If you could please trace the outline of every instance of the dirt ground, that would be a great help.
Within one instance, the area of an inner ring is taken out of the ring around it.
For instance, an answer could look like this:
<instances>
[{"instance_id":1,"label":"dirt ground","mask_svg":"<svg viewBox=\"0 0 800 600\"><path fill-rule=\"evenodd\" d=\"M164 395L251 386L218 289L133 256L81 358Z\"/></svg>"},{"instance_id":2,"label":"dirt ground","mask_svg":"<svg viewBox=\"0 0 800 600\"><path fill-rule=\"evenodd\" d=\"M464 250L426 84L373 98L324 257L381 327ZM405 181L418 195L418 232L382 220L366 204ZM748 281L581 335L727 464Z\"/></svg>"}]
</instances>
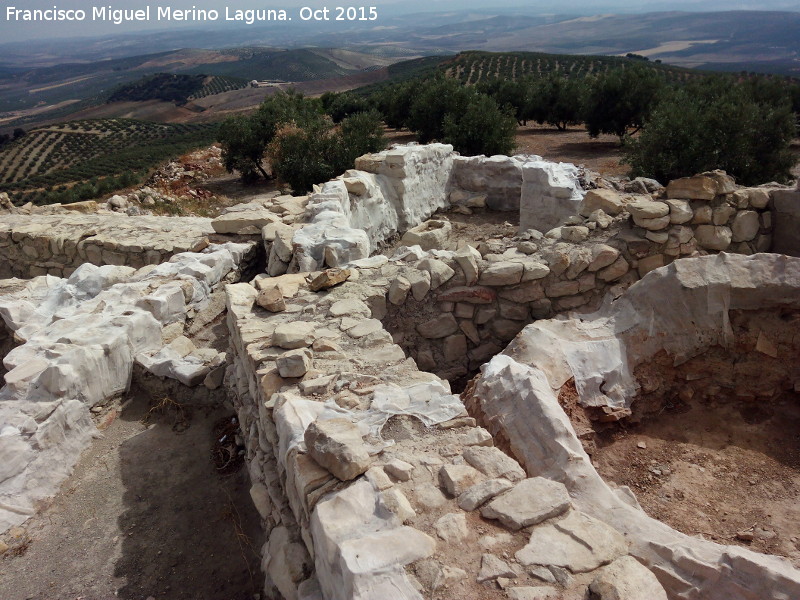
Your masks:
<instances>
[{"instance_id":1,"label":"dirt ground","mask_svg":"<svg viewBox=\"0 0 800 600\"><path fill-rule=\"evenodd\" d=\"M254 600L264 585L257 558L262 543L259 519L250 499L247 473L244 467L228 475L219 475L211 459L214 426L231 415L218 409L195 409L181 415L173 411L147 418L146 398L136 397L124 406L116 419L113 411L104 418L113 421L82 456L76 468L48 507L15 532L18 538L5 540L13 547L0 561L0 596L5 600L103 600L113 598L136 600Z\"/></svg>"},{"instance_id":2,"label":"dirt ground","mask_svg":"<svg viewBox=\"0 0 800 600\"><path fill-rule=\"evenodd\" d=\"M568 162L584 166L605 175L626 176L629 171L629 167L620 163L622 157L618 137L610 135L601 135L595 139L590 138L584 127L572 127L565 131L559 131L555 128L535 124L518 127L516 139L517 146L516 153L535 154L553 162Z\"/></svg>"},{"instance_id":3,"label":"dirt ground","mask_svg":"<svg viewBox=\"0 0 800 600\"><path fill-rule=\"evenodd\" d=\"M770 405L728 403L723 399L712 405L695 404L685 409L670 409L644 423L602 435L592 458L597 469L604 478L630 487L647 513L680 531L722 543L746 546L759 552L783 555L800 567L800 505L797 501L800 488L800 398L795 397Z\"/></svg>"}]
</instances>

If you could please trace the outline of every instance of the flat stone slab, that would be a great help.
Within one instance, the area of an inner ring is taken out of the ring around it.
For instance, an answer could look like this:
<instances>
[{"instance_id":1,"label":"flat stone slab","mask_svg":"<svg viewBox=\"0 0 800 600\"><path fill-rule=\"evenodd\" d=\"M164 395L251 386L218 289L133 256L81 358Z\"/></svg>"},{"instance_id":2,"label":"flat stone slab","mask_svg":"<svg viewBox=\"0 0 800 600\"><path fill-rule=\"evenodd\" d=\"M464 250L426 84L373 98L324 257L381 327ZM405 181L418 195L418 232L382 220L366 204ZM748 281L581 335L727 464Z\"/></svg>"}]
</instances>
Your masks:
<instances>
[{"instance_id":1,"label":"flat stone slab","mask_svg":"<svg viewBox=\"0 0 800 600\"><path fill-rule=\"evenodd\" d=\"M571 500L564 484L540 477L522 480L510 490L498 496L481 509L481 515L486 518L499 520L504 526L515 531L544 521L564 513L570 506Z\"/></svg>"},{"instance_id":2,"label":"flat stone slab","mask_svg":"<svg viewBox=\"0 0 800 600\"><path fill-rule=\"evenodd\" d=\"M523 566L539 565L563 567L574 573L588 572L609 563L628 552L627 545L624 536L605 523L579 511L570 511L563 519L543 524L533 530L528 544L514 555Z\"/></svg>"}]
</instances>

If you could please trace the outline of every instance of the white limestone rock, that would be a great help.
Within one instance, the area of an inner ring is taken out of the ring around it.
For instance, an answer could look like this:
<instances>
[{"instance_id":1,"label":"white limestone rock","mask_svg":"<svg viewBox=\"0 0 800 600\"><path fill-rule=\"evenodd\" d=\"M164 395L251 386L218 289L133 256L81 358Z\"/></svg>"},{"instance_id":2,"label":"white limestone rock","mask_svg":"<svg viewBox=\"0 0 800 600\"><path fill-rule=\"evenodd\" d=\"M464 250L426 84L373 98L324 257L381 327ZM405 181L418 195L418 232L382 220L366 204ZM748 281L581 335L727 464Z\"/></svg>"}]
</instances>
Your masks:
<instances>
[{"instance_id":1,"label":"white limestone rock","mask_svg":"<svg viewBox=\"0 0 800 600\"><path fill-rule=\"evenodd\" d=\"M563 484L539 477L535 477L518 482L512 489L496 497L481 509L481 515L486 518L499 520L506 527L515 531L541 522L564 513L570 506L570 498L566 488Z\"/></svg>"},{"instance_id":2,"label":"white limestone rock","mask_svg":"<svg viewBox=\"0 0 800 600\"><path fill-rule=\"evenodd\" d=\"M627 553L627 546L624 536L605 523L578 511L570 511L564 518L546 523L534 529L527 545L514 554L521 565L552 565L568 569L574 573L588 572L610 562Z\"/></svg>"},{"instance_id":3,"label":"white limestone rock","mask_svg":"<svg viewBox=\"0 0 800 600\"><path fill-rule=\"evenodd\" d=\"M458 498L458 503L459 507L466 511L473 511L494 497L512 488L513 484L507 479L498 478L496 479L490 479L473 485L462 492Z\"/></svg>"},{"instance_id":4,"label":"white limestone rock","mask_svg":"<svg viewBox=\"0 0 800 600\"><path fill-rule=\"evenodd\" d=\"M467 462L489 478L504 478L514 482L525 478L525 472L517 462L499 449L495 447L472 446L464 449L463 455Z\"/></svg>"},{"instance_id":5,"label":"white limestone rock","mask_svg":"<svg viewBox=\"0 0 800 600\"><path fill-rule=\"evenodd\" d=\"M294 349L307 347L311 345L316 337L314 333L317 325L313 322L293 321L288 323L282 323L275 328L272 338L273 345L285 349Z\"/></svg>"},{"instance_id":6,"label":"white limestone rock","mask_svg":"<svg viewBox=\"0 0 800 600\"><path fill-rule=\"evenodd\" d=\"M591 592L597 596L599 600L637 600L644 598L651 600L667 600L667 594L653 573L631 556L622 556L610 564L601 568L589 587Z\"/></svg>"},{"instance_id":7,"label":"white limestone rock","mask_svg":"<svg viewBox=\"0 0 800 600\"><path fill-rule=\"evenodd\" d=\"M349 420L342 418L313 421L304 434L305 443L311 457L319 464L327 469L335 476L343 481L348 481L365 472L371 464L371 460L364 444L358 427Z\"/></svg>"},{"instance_id":8,"label":"white limestone rock","mask_svg":"<svg viewBox=\"0 0 800 600\"><path fill-rule=\"evenodd\" d=\"M558 164L539 160L523 164L523 183L520 201L520 231L534 229L543 232L549 231L564 219L578 213L584 194L578 182L578 171L574 165L562 163Z\"/></svg>"}]
</instances>

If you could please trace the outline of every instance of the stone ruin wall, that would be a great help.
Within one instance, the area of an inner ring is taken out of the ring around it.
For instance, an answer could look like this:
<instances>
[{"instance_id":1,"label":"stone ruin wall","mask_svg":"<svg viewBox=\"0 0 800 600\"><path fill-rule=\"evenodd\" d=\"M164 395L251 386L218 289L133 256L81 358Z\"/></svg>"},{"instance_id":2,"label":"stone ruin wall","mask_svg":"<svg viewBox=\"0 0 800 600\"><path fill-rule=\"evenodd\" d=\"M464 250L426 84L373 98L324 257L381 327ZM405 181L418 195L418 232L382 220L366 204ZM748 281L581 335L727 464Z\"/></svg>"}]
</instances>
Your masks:
<instances>
[{"instance_id":1,"label":"stone ruin wall","mask_svg":"<svg viewBox=\"0 0 800 600\"><path fill-rule=\"evenodd\" d=\"M450 394L447 382L417 369L374 317L367 301L382 294L388 284L378 266L353 268L350 279L323 295L309 290L303 278L291 275L258 280L259 286L277 285L286 296L286 310L273 315L257 306L258 289L245 283L228 287L228 316L236 356L228 384L245 436L252 486L250 492L269 537L262 550L266 597L309 600L327 598L413 599L443 597L456 585L463 597L506 597L501 590L493 592L482 583L503 580L510 598L527 598L534 593L580 598L588 585L600 590L606 581L618 577L636 579L637 590L653 600L667 598L653 574L627 556L625 539L600 521L574 509L564 486L554 481L528 477L518 463L495 447L490 434L468 417L459 398ZM540 567L542 540L551 535L578 540L592 549L555 562L549 567ZM352 435L348 449L317 443L310 432L318 428ZM521 513L490 499L508 489L536 505ZM497 557L499 547L516 549L518 563ZM547 515L562 517L563 534L546 523ZM479 512L486 520L479 530L474 527ZM531 537L521 529L540 523Z\"/></svg>"},{"instance_id":2,"label":"stone ruin wall","mask_svg":"<svg viewBox=\"0 0 800 600\"><path fill-rule=\"evenodd\" d=\"M530 540L521 534L512 514L499 505L488 509L492 497L517 486L550 486L529 477L514 460L494 448L495 441L466 414L446 380L457 379L476 369L518 334L527 323L578 308L597 308L605 296L616 297L642 276L679 258L720 251L748 254L769 249L772 231L769 196L788 192L737 188L719 172L675 182L664 191L627 196L606 189L579 195L574 172L509 157L459 158L444 145L409 147L360 158L356 169L318 188L307 198L270 198L233 208L210 224L207 220L152 218L152 230L169 226L168 240L135 244L135 226L120 233L116 216L80 230L80 241L67 236L79 219L24 222L4 217L1 250L20 275L69 273L73 263L125 261L138 266L143 252L157 251L159 262L184 247L201 251L210 233L261 234L269 276L215 290L227 310L230 351L222 363L182 372L181 354L189 350L180 335L151 345L150 354L132 367L143 385L172 385L171 394L204 388L210 402L224 389L236 408L246 445L252 497L269 537L262 551L267 597L314 599L354 597L428 598L463 580L473 587L476 580L514 582L512 587L550 586L555 594L602 584L604 579L637 579L649 598L663 598L661 586L639 563L624 560L628 552L618 533L603 523L608 517L585 502L573 479L556 469L565 447L580 453L564 432L572 427L551 406L542 427L560 423L561 430L538 432L541 447L552 445L551 470L535 464L524 440L507 428L490 427L498 442L514 448L527 472L566 484L573 500L564 502L564 489L551 487L566 529L603 540L582 567L554 565L542 572L530 554L531 567L498 559L483 538L510 539L522 552ZM509 243L488 239L476 249L433 250L406 247L391 258L369 255L434 212L451 205L528 211L558 205L565 211L556 226ZM308 437L312 425L322 427L327 420L344 429L357 451L348 460L366 469L366 478L335 475L325 465L327 448ZM348 264L350 280L322 295L311 291L302 272ZM676 556L636 554L675 598ZM287 310L273 315L256 303L259 291L278 287ZM477 538L470 513L480 510L492 522L492 534ZM735 564L756 579L764 575L763 565L747 554ZM525 379L501 380L506 389L518 389L520 398L529 398ZM188 332L196 315L183 307L181 332ZM590 479L604 502L620 497ZM169 291L150 309L158 317L168 304ZM751 588L733 587L730 597L745 598ZM544 524L537 535L557 535ZM798 577L782 574L790 588Z\"/></svg>"},{"instance_id":3,"label":"stone ruin wall","mask_svg":"<svg viewBox=\"0 0 800 600\"><path fill-rule=\"evenodd\" d=\"M628 488L609 485L595 470L572 423L559 403L558 392L571 380L579 393L579 405L599 416L637 413L640 400L645 413L663 398L654 388L664 383L677 394L721 392L736 396L736 366L714 363L720 352L728 352L745 359L741 368L747 371L755 353L768 357L762 380L741 388L743 401L753 395L760 399L797 388L800 375L795 360L779 361L794 355L797 342L790 329L779 325L800 308L800 260L774 254L759 254L747 257L723 254L679 261L653 272L611 304L604 305L597 313L533 323L505 350L486 364L462 397L470 413L504 443L530 474L565 482L578 508L605 520L626 534L632 553L655 573L671 598L726 600L730 598L788 598L800 595L800 578L786 560L682 534L645 514ZM666 365L668 356L670 366L664 371L648 368L652 361Z\"/></svg>"},{"instance_id":4,"label":"stone ruin wall","mask_svg":"<svg viewBox=\"0 0 800 600\"><path fill-rule=\"evenodd\" d=\"M215 233L208 218L179 218L144 216L103 216L68 212L60 215L3 215L0 219L0 277L12 277L29 278L44 275L68 277L82 264L127 266L139 268L145 265L157 265L182 252L198 252L209 244L208 235Z\"/></svg>"},{"instance_id":5,"label":"stone ruin wall","mask_svg":"<svg viewBox=\"0 0 800 600\"><path fill-rule=\"evenodd\" d=\"M407 146L360 158L356 169L326 184L307 200L312 224L265 228L264 240L271 276L336 266L363 259L397 236L445 206L486 207L521 212L520 241L486 240L473 249L464 245L455 251L448 237L449 223L443 222L440 230L420 234L411 240L432 253L409 250L402 261L384 267L380 274L392 283L376 314L418 365L451 381L468 375L505 346L528 323L570 310L597 308L612 287L614 296L649 272L678 258L723 251L745 254L768 251L772 243L771 192L764 188L740 188L726 175L717 172L673 182L651 194L595 189L580 193L575 168L546 162L536 157L452 157L450 146L436 144L421 147ZM437 179L427 179L436 165ZM449 178L440 175L450 167Z\"/></svg>"}]
</instances>

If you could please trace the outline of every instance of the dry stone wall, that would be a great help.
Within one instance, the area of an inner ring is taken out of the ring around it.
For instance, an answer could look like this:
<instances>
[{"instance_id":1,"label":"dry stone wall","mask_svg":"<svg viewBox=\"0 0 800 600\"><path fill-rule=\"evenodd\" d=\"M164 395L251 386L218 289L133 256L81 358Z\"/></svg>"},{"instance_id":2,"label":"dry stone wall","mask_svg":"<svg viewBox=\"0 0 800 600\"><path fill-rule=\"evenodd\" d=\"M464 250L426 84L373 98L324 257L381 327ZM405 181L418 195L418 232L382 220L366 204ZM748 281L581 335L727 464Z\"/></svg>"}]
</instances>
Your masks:
<instances>
[{"instance_id":1,"label":"dry stone wall","mask_svg":"<svg viewBox=\"0 0 800 600\"><path fill-rule=\"evenodd\" d=\"M457 251L432 251L424 254L418 249L401 248L388 266L382 267L382 276L390 278L385 322L399 344L423 368L451 380L473 372L506 345L529 322L572 310L597 308L609 292L612 297L654 269L672 263L676 258L719 252L733 252L747 255L768 250L771 242L771 215L768 209L769 191L759 188L736 189L732 180L720 172L672 182L661 195L624 195L611 190L590 190L580 205L579 213L543 236L533 229L513 239L483 241L476 249L466 245Z\"/></svg>"},{"instance_id":2,"label":"dry stone wall","mask_svg":"<svg viewBox=\"0 0 800 600\"><path fill-rule=\"evenodd\" d=\"M0 315L16 346L4 356L4 385L0 391L0 532L25 521L35 511L39 502L54 494L92 438L98 433L89 411L129 391L136 364L155 378L175 380L187 388L202 388L201 398L221 385L227 359L226 353L209 345L195 344L189 337L193 325L216 318L213 294L222 281L237 281L239 274L238 268L254 251L255 244L230 244L209 246L203 253L177 253L168 262L136 269L132 267L84 263L67 278L45 275L27 281L9 280L0 293Z\"/></svg>"},{"instance_id":3,"label":"dry stone wall","mask_svg":"<svg viewBox=\"0 0 800 600\"><path fill-rule=\"evenodd\" d=\"M599 519L575 509L563 483L540 477L529 477L519 464L493 445L492 437L467 416L459 398L450 394L447 382L417 369L380 323L383 293L390 280L383 275L384 259L351 268L348 280L337 287L315 292L303 275L287 275L227 286L228 316L236 359L227 376L243 429L252 484L251 493L269 538L262 549L266 597L294 599L390 598L415 599L441 597L500 598L586 597L587 589L617 591L627 586L642 598L666 600L665 592L651 572L629 557L626 539ZM260 308L262 293L278 289L286 309L276 314Z\"/></svg>"},{"instance_id":4,"label":"dry stone wall","mask_svg":"<svg viewBox=\"0 0 800 600\"><path fill-rule=\"evenodd\" d=\"M0 219L0 278L16 277L27 278L45 275L68 277L82 264L125 266L136 268L162 263L177 253L200 251L209 244L208 236L214 232L210 219L140 216L77 214L70 212L66 214L4 215Z\"/></svg>"}]
</instances>

